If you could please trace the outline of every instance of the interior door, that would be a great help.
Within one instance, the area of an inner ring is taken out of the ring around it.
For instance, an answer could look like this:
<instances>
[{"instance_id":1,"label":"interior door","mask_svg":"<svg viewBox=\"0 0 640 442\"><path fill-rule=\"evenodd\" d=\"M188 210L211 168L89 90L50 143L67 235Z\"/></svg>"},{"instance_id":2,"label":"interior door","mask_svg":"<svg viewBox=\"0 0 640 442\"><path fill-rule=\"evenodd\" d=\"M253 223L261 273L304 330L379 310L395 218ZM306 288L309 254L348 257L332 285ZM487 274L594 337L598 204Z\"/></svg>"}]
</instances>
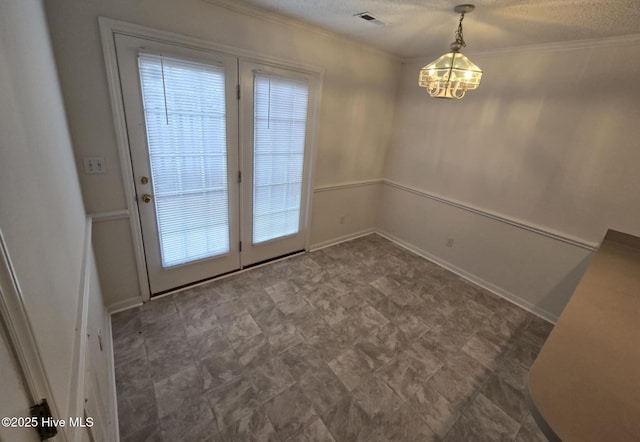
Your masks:
<instances>
[{"instance_id":1,"label":"interior door","mask_svg":"<svg viewBox=\"0 0 640 442\"><path fill-rule=\"evenodd\" d=\"M311 127L316 78L308 73L240 60L241 105L240 110L240 130L242 175L242 265L246 266L304 249L307 230Z\"/></svg>"},{"instance_id":2,"label":"interior door","mask_svg":"<svg viewBox=\"0 0 640 442\"><path fill-rule=\"evenodd\" d=\"M151 293L156 294L240 268L239 239L238 140L237 57L187 48L130 36L115 34L115 41L142 233Z\"/></svg>"}]
</instances>

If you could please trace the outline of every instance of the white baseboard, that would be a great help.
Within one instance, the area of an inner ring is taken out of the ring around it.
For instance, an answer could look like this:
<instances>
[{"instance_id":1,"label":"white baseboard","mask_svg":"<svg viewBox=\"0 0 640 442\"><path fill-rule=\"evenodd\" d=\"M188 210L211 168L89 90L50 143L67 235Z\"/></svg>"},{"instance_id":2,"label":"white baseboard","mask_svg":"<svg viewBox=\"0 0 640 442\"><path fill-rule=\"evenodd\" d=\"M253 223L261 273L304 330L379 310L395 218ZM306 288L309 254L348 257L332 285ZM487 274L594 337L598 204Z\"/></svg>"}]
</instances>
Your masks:
<instances>
[{"instance_id":1,"label":"white baseboard","mask_svg":"<svg viewBox=\"0 0 640 442\"><path fill-rule=\"evenodd\" d=\"M376 228L370 228L358 232L352 233L335 238L325 241L313 244L309 247L309 251L312 252L344 242L348 241L364 236L368 235L372 233L376 233Z\"/></svg>"},{"instance_id":2,"label":"white baseboard","mask_svg":"<svg viewBox=\"0 0 640 442\"><path fill-rule=\"evenodd\" d=\"M434 255L387 232L380 229L376 229L375 233L420 256L446 269L494 294L503 298L531 313L553 324L557 323L558 317L550 312L539 307L529 302L518 296L458 267L453 264Z\"/></svg>"},{"instance_id":3,"label":"white baseboard","mask_svg":"<svg viewBox=\"0 0 640 442\"><path fill-rule=\"evenodd\" d=\"M108 356L110 381L110 390L111 402L114 407L112 411L113 415L115 431L115 438L114 442L120 442L119 425L116 384L115 371L115 360L113 334L111 320L107 321L107 334L109 341Z\"/></svg>"},{"instance_id":4,"label":"white baseboard","mask_svg":"<svg viewBox=\"0 0 640 442\"><path fill-rule=\"evenodd\" d=\"M391 234L383 230L375 228L371 228L352 233L311 245L309 251L311 252L332 246L374 233L375 233L420 256L445 268L450 271L490 292L507 300L533 314L547 321L555 324L558 319L558 317L552 313L533 304L513 293L503 289L461 268ZM113 314L143 305L141 299L137 297L111 304L108 308L109 313Z\"/></svg>"},{"instance_id":5,"label":"white baseboard","mask_svg":"<svg viewBox=\"0 0 640 442\"><path fill-rule=\"evenodd\" d=\"M110 315L126 310L140 306L144 303L142 301L139 297L130 298L125 300L114 303L107 306L107 310Z\"/></svg>"}]
</instances>

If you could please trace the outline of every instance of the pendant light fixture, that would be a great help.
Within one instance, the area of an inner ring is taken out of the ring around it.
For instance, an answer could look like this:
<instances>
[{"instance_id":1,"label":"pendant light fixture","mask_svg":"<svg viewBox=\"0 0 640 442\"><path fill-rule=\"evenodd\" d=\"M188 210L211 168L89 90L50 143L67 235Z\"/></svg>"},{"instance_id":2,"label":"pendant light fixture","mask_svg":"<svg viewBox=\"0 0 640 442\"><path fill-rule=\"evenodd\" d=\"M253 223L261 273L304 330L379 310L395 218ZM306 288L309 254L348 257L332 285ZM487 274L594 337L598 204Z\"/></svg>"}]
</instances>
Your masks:
<instances>
[{"instance_id":1,"label":"pendant light fixture","mask_svg":"<svg viewBox=\"0 0 640 442\"><path fill-rule=\"evenodd\" d=\"M467 45L463 38L462 22L466 13L472 12L475 8L471 3L455 6L454 11L461 14L458 28L455 35L455 41L450 44L451 51L425 66L420 71L418 85L425 88L431 97L446 98L454 98L458 99L463 98L467 91L475 89L479 86L483 71L459 51Z\"/></svg>"}]
</instances>

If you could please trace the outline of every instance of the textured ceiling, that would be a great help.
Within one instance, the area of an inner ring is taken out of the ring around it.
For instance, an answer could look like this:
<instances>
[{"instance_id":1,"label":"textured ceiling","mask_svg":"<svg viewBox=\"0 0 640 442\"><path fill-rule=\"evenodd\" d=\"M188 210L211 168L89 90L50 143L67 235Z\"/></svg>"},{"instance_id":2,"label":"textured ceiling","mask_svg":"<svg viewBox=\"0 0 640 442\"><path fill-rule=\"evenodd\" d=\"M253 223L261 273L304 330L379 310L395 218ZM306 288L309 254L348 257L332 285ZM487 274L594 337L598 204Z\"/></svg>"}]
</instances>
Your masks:
<instances>
[{"instance_id":1,"label":"textured ceiling","mask_svg":"<svg viewBox=\"0 0 640 442\"><path fill-rule=\"evenodd\" d=\"M295 18L367 43L402 57L413 57L437 54L445 51L453 40L459 17L453 10L454 5L462 2L446 0L210 0L204 0L213 3L225 4L230 7L243 3L282 15ZM468 52L481 51L525 45L540 44L640 34L640 0L476 0L476 11L466 15L464 22L464 33ZM353 15L366 11L389 24L385 26L377 26Z\"/></svg>"}]
</instances>

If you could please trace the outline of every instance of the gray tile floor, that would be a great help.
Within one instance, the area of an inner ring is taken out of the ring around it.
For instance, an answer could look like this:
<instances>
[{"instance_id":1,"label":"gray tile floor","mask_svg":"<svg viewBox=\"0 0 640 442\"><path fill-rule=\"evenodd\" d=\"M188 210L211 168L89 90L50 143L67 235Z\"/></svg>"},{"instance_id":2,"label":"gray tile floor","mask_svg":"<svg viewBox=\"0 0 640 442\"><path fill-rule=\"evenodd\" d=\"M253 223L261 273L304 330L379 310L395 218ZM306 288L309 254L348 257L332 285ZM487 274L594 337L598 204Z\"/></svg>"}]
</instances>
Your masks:
<instances>
[{"instance_id":1,"label":"gray tile floor","mask_svg":"<svg viewBox=\"0 0 640 442\"><path fill-rule=\"evenodd\" d=\"M527 371L552 328L544 321L374 234L308 254L300 255L165 297L112 316L120 429L122 441L368 441L544 441L524 402Z\"/></svg>"}]
</instances>

